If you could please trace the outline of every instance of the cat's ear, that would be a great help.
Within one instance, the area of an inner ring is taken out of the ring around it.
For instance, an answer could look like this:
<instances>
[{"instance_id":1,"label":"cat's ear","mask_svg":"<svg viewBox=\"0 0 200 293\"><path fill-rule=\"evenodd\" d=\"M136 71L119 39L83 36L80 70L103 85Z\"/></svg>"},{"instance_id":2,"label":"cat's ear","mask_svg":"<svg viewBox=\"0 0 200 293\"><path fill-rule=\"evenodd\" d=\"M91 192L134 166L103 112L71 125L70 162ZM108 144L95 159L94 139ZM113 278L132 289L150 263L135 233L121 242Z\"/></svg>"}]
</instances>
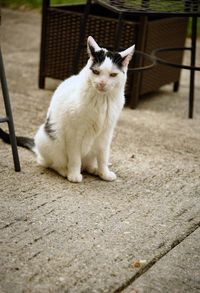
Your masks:
<instances>
[{"instance_id":1,"label":"cat's ear","mask_svg":"<svg viewBox=\"0 0 200 293\"><path fill-rule=\"evenodd\" d=\"M89 36L87 40L87 50L90 57L93 56L93 52L95 52L101 50L101 49L92 36Z\"/></svg>"},{"instance_id":2,"label":"cat's ear","mask_svg":"<svg viewBox=\"0 0 200 293\"><path fill-rule=\"evenodd\" d=\"M133 55L135 50L135 45L132 46L125 50L121 52L119 52L119 53L123 59L122 63L124 66L128 66L129 63L132 58Z\"/></svg>"}]
</instances>

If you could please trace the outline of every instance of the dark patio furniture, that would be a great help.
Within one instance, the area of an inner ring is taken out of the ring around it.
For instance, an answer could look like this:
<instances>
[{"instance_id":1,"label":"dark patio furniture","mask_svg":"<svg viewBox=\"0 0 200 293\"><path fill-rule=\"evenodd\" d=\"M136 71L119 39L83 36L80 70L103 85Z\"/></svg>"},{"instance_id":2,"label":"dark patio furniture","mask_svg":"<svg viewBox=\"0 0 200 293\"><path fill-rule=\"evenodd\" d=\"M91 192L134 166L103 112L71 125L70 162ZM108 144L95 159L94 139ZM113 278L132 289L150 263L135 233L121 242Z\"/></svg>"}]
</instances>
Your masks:
<instances>
[{"instance_id":1,"label":"dark patio furniture","mask_svg":"<svg viewBox=\"0 0 200 293\"><path fill-rule=\"evenodd\" d=\"M156 16L161 15L167 17L175 16L178 17L192 17L192 26L191 47L189 48L184 47L162 48L158 48L153 50L152 54L158 63L165 65L171 66L176 68L189 69L190 71L190 79L189 102L189 108L188 117L193 118L194 97L195 75L195 71L200 69L200 67L195 66L196 47L197 29L197 19L200 15L200 0L167 0L169 1L158 0L95 0L95 2L118 14L118 23L116 35L115 40L115 45L117 49L120 45L120 41L122 28L124 20L126 16L133 16L138 15L143 18L143 22L147 22L147 18L151 16ZM168 60L166 56L160 58L157 53L170 52L174 54L179 51L183 51L184 50L191 50L191 59L190 66L183 65L179 63L173 62ZM91 4L91 0L87 0L89 1L87 3L88 7L85 14L89 14ZM177 83L175 86L175 91L176 89ZM132 71L131 67L129 70Z\"/></svg>"},{"instance_id":2,"label":"dark patio furniture","mask_svg":"<svg viewBox=\"0 0 200 293\"><path fill-rule=\"evenodd\" d=\"M190 71L190 79L189 102L189 108L188 117L192 118L193 116L194 98L195 70L200 70L200 67L195 66L196 43L197 33L197 17L200 16L200 0L182 0L176 1L167 0L169 1L155 0L128 1L122 0L95 0L95 2L102 6L106 7L109 10L114 12L118 14L118 23L115 38L115 49L119 49L120 47L121 34L124 21L127 15L128 17L138 15L141 17L141 23L144 24L143 28L142 45L145 41L145 26L148 22L148 18L151 16L155 16L160 15L168 17L174 16L179 17L192 17L192 28L191 47L189 48L182 47L164 48L158 48L153 50L152 54L157 62L161 64L170 66L178 68L189 69ZM191 50L191 61L190 66L183 65L179 63L174 62L167 60L166 56L162 58L158 57L158 53L164 52L173 53L185 50ZM85 11L85 20L87 16L90 12L91 0L87 0L87 7ZM132 100L129 104L135 105L138 95L134 93L132 95ZM84 21L82 25L82 31L85 27ZM174 89L177 90L177 82ZM141 66L141 61L139 61L138 65ZM140 80L141 76L139 73L138 77ZM134 69L129 68L129 72ZM81 34L84 35L83 31Z\"/></svg>"},{"instance_id":3,"label":"dark patio furniture","mask_svg":"<svg viewBox=\"0 0 200 293\"><path fill-rule=\"evenodd\" d=\"M161 86L170 83L174 83L174 90L177 91L180 77L180 68L167 68L162 65L158 65L152 68L152 59L148 57L154 49L161 47L184 47L187 29L187 17L181 17L174 15L170 18L168 14L162 13L150 13L146 10L142 11L143 12L128 8L124 9L124 3L140 3L141 1L132 1L126 2L120 1L102 1L98 0L93 3L89 0L85 5L61 5L51 6L49 0L43 2L42 31L39 80L39 87L44 89L45 83L45 78L48 77L59 79L64 79L72 74L77 73L87 60L86 46L85 45L88 34L94 36L99 43L110 49L123 49L135 42L137 51L130 65L126 90L127 104L132 108L136 107L140 96L150 92L158 90ZM174 53L168 52L164 54L173 63L182 63L183 51ZM148 68L150 70L143 70Z\"/></svg>"},{"instance_id":4,"label":"dark patio furniture","mask_svg":"<svg viewBox=\"0 0 200 293\"><path fill-rule=\"evenodd\" d=\"M15 171L19 171L21 170L17 147L15 132L13 118L9 95L6 78L4 67L2 54L1 51L1 47L0 50L0 74L1 84L4 102L6 114L6 117L0 117L0 123L8 123L9 133L12 150L13 157L14 163Z\"/></svg>"}]
</instances>

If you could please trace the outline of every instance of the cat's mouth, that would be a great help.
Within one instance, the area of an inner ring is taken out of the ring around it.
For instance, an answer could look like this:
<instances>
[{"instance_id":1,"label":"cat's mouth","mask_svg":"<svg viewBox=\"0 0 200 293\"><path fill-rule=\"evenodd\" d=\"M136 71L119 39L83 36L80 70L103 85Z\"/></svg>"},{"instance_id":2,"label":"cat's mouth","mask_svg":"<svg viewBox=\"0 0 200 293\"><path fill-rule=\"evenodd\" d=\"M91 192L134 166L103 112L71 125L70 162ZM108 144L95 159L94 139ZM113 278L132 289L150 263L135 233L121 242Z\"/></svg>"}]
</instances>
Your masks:
<instances>
[{"instance_id":1,"label":"cat's mouth","mask_svg":"<svg viewBox=\"0 0 200 293\"><path fill-rule=\"evenodd\" d=\"M107 90L108 89L104 86L103 88L101 85L97 85L96 87L99 92L106 92Z\"/></svg>"}]
</instances>

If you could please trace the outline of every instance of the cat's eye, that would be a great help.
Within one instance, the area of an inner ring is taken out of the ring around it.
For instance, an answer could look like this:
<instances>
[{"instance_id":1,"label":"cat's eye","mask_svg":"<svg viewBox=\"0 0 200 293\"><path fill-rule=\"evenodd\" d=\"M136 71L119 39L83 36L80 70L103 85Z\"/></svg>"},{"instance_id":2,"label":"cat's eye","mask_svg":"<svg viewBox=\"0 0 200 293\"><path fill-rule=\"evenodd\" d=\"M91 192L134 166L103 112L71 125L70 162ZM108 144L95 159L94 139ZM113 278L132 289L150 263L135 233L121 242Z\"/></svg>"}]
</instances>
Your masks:
<instances>
[{"instance_id":1,"label":"cat's eye","mask_svg":"<svg viewBox=\"0 0 200 293\"><path fill-rule=\"evenodd\" d=\"M116 77L117 75L117 73L111 73L110 76L112 77Z\"/></svg>"},{"instance_id":2,"label":"cat's eye","mask_svg":"<svg viewBox=\"0 0 200 293\"><path fill-rule=\"evenodd\" d=\"M101 74L100 73L98 70L94 69L92 69L93 74L97 75Z\"/></svg>"}]
</instances>

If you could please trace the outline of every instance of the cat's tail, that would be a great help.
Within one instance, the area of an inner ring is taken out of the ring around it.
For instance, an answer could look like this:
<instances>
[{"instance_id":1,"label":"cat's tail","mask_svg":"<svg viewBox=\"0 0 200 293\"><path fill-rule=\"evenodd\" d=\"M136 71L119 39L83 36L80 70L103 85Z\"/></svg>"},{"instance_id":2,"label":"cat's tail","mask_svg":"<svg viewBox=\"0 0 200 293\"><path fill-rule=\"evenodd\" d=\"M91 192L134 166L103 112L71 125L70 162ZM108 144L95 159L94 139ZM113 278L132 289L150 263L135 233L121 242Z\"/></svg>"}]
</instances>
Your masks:
<instances>
[{"instance_id":1,"label":"cat's tail","mask_svg":"<svg viewBox=\"0 0 200 293\"><path fill-rule=\"evenodd\" d=\"M23 147L30 150L30 151L34 152L35 145L34 140L34 139L26 137L18 136L16 136L17 145L21 147ZM5 143L10 144L11 144L10 139L10 138L9 134L0 128L0 137Z\"/></svg>"}]
</instances>

